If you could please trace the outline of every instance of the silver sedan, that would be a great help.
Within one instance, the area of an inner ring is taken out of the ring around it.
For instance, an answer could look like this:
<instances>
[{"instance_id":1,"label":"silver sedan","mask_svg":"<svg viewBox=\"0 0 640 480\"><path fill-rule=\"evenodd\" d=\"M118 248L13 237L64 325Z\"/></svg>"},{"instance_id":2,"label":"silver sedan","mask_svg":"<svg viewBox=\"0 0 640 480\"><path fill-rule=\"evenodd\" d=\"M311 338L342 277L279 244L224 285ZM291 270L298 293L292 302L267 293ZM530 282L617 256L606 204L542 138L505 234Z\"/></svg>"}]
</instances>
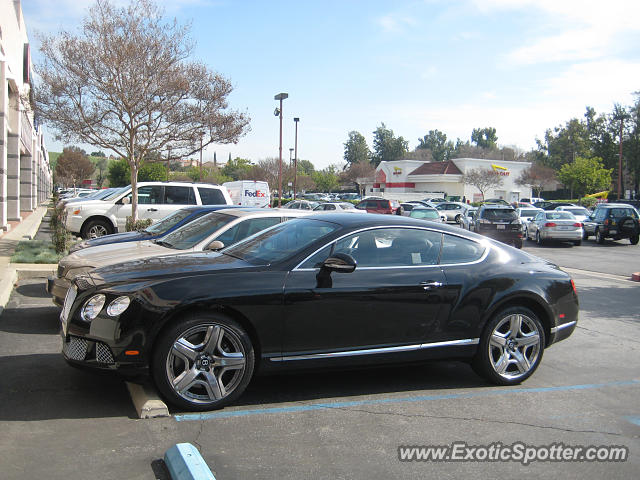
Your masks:
<instances>
[{"instance_id":1,"label":"silver sedan","mask_svg":"<svg viewBox=\"0 0 640 480\"><path fill-rule=\"evenodd\" d=\"M569 241L577 246L581 245L583 230L583 224L576 219L574 215L569 212L568 211L541 211L527 224L526 237L528 239L534 240L540 245L549 240L565 241Z\"/></svg>"}]
</instances>

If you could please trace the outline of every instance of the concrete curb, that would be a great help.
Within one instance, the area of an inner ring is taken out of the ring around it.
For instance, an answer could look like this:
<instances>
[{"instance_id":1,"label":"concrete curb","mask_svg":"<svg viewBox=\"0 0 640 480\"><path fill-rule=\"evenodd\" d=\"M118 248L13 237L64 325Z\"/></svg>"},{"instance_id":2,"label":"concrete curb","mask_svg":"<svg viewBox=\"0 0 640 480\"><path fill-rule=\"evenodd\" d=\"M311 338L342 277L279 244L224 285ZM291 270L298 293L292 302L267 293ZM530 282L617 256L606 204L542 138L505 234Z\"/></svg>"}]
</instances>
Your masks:
<instances>
[{"instance_id":1,"label":"concrete curb","mask_svg":"<svg viewBox=\"0 0 640 480\"><path fill-rule=\"evenodd\" d=\"M47 213L48 207L43 205L38 207L23 221L1 237L4 240L11 240L15 241L30 240L35 236L42 220Z\"/></svg>"},{"instance_id":2,"label":"concrete curb","mask_svg":"<svg viewBox=\"0 0 640 480\"><path fill-rule=\"evenodd\" d=\"M170 473L172 480L216 480L213 474L198 450L191 443L181 443L173 446L165 452L164 460Z\"/></svg>"},{"instance_id":3,"label":"concrete curb","mask_svg":"<svg viewBox=\"0 0 640 480\"><path fill-rule=\"evenodd\" d=\"M0 315L6 307L16 282L26 278L32 278L45 277L54 273L57 268L57 264L14 264L10 263L6 266L0 268Z\"/></svg>"},{"instance_id":4,"label":"concrete curb","mask_svg":"<svg viewBox=\"0 0 640 480\"><path fill-rule=\"evenodd\" d=\"M158 397L153 388L149 385L126 382L130 395L139 418L144 419L149 418L168 417L169 413L167 405Z\"/></svg>"}]
</instances>

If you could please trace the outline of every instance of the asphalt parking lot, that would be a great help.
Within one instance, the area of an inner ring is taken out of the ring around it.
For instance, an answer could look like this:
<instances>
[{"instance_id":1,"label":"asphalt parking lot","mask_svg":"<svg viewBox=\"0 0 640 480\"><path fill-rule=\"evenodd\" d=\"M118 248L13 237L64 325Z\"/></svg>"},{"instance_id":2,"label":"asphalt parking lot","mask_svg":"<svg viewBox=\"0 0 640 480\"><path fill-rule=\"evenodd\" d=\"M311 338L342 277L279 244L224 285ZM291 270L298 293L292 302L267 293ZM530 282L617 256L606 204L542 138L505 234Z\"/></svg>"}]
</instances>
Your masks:
<instances>
[{"instance_id":1,"label":"asphalt parking lot","mask_svg":"<svg viewBox=\"0 0 640 480\"><path fill-rule=\"evenodd\" d=\"M146 420L138 419L123 380L111 375L98 375L70 368L60 357L59 310L50 303L41 278L20 281L0 319L0 473L2 479L143 479L166 478L160 459L173 443L189 442L197 446L219 480L254 478L266 479L497 478L517 475L524 478L636 478L640 469L640 353L639 284L626 280L633 271L640 271L640 249L622 241L599 246L590 240L579 247L525 245L525 250L568 267L580 293L581 311L579 326L569 339L550 348L534 376L518 387L495 387L484 382L464 363L433 362L427 365L358 371L313 373L257 378L235 406L197 416L174 411L171 417ZM561 442L566 445L624 445L630 449L630 458L624 463L536 463L526 466L516 462L399 462L398 446L444 445L459 441L475 445L525 443L538 446Z\"/></svg>"}]
</instances>

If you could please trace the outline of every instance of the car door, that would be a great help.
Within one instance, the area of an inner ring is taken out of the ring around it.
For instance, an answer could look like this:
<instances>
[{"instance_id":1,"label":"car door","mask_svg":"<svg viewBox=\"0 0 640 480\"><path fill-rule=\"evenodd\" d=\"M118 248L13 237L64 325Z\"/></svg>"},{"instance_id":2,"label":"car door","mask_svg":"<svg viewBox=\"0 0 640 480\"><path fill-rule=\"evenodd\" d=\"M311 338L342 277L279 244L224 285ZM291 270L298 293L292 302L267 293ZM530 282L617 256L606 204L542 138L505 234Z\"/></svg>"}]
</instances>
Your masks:
<instances>
[{"instance_id":1,"label":"car door","mask_svg":"<svg viewBox=\"0 0 640 480\"><path fill-rule=\"evenodd\" d=\"M283 350L286 356L374 348L382 348L420 344L437 321L441 302L441 290L445 281L443 273L437 264L441 240L441 233L419 228L375 228L354 233L328 245L290 272L284 287L284 323ZM357 268L351 273L328 273L317 267L329 256L337 253L349 254L357 261Z\"/></svg>"},{"instance_id":2,"label":"car door","mask_svg":"<svg viewBox=\"0 0 640 480\"><path fill-rule=\"evenodd\" d=\"M546 219L546 215L544 211L539 213L528 223L527 228L527 235L532 239L536 239L536 232L538 231L539 227Z\"/></svg>"},{"instance_id":3,"label":"car door","mask_svg":"<svg viewBox=\"0 0 640 480\"><path fill-rule=\"evenodd\" d=\"M160 185L146 185L137 188L138 197L138 205L137 207L138 219L145 219L150 218L154 221L165 217L168 213L164 212L160 213L158 208L164 201L164 186ZM126 204L121 200L117 202L117 209L116 216L118 231L125 232L126 218L131 216L131 192L124 198L129 198Z\"/></svg>"}]
</instances>

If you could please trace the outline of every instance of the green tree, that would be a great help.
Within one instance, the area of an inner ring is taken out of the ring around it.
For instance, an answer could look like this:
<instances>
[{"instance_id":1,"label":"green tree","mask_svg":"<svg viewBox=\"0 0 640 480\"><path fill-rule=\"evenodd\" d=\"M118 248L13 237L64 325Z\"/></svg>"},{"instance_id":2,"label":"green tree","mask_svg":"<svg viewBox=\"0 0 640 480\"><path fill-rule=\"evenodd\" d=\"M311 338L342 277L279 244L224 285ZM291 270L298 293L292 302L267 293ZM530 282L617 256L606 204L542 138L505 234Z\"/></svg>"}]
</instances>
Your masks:
<instances>
[{"instance_id":1,"label":"green tree","mask_svg":"<svg viewBox=\"0 0 640 480\"><path fill-rule=\"evenodd\" d=\"M298 159L297 165L298 175L303 174L309 176L313 176L311 175L315 172L315 168L312 162L308 160L302 160Z\"/></svg>"},{"instance_id":2,"label":"green tree","mask_svg":"<svg viewBox=\"0 0 640 480\"><path fill-rule=\"evenodd\" d=\"M473 128L471 136L471 141L481 148L493 149L497 148L497 142L498 138L496 134L496 129L492 127L487 127L483 128Z\"/></svg>"},{"instance_id":3,"label":"green tree","mask_svg":"<svg viewBox=\"0 0 640 480\"><path fill-rule=\"evenodd\" d=\"M150 162L142 165L138 173L138 181L165 181L168 177L167 166L163 163L154 162Z\"/></svg>"},{"instance_id":4,"label":"green tree","mask_svg":"<svg viewBox=\"0 0 640 480\"><path fill-rule=\"evenodd\" d=\"M559 181L569 188L573 199L574 194L580 197L589 194L608 189L611 184L611 179L612 169L606 169L601 158L597 157L589 158L577 157L574 161L561 167L558 176Z\"/></svg>"},{"instance_id":5,"label":"green tree","mask_svg":"<svg viewBox=\"0 0 640 480\"><path fill-rule=\"evenodd\" d=\"M250 160L237 157L232 160L230 159L222 169L221 172L226 176L234 180L239 180L246 179L250 178L250 173L253 166L252 162Z\"/></svg>"},{"instance_id":6,"label":"green tree","mask_svg":"<svg viewBox=\"0 0 640 480\"><path fill-rule=\"evenodd\" d=\"M106 174L108 166L108 160L102 156L100 159L95 162L95 166L98 171L96 181L99 188L101 188L103 184L107 177Z\"/></svg>"},{"instance_id":7,"label":"green tree","mask_svg":"<svg viewBox=\"0 0 640 480\"><path fill-rule=\"evenodd\" d=\"M417 149L427 149L431 151L431 154L434 161L442 162L450 159L454 150L454 146L452 142L447 140L446 134L436 129L437 130L430 130L427 135L418 139L419 144L418 144Z\"/></svg>"},{"instance_id":8,"label":"green tree","mask_svg":"<svg viewBox=\"0 0 640 480\"><path fill-rule=\"evenodd\" d=\"M106 156L106 154L102 151L92 151L90 155L94 157L103 158L107 157Z\"/></svg>"},{"instance_id":9,"label":"green tree","mask_svg":"<svg viewBox=\"0 0 640 480\"><path fill-rule=\"evenodd\" d=\"M402 137L395 137L393 130L387 128L383 122L374 132L373 149L373 153L371 157L372 162L376 166L383 161L392 161L400 159L408 152L408 142Z\"/></svg>"},{"instance_id":10,"label":"green tree","mask_svg":"<svg viewBox=\"0 0 640 480\"><path fill-rule=\"evenodd\" d=\"M112 187L122 187L130 184L130 168L128 163L126 159L118 159L110 162L108 166L107 177L109 181L109 185Z\"/></svg>"},{"instance_id":11,"label":"green tree","mask_svg":"<svg viewBox=\"0 0 640 480\"><path fill-rule=\"evenodd\" d=\"M339 181L338 168L332 165L322 170L314 172L312 177L317 189L323 192L331 192L339 185Z\"/></svg>"},{"instance_id":12,"label":"green tree","mask_svg":"<svg viewBox=\"0 0 640 480\"><path fill-rule=\"evenodd\" d=\"M541 158L542 162L546 165L557 170L563 165L572 162L577 156L586 157L592 157L591 143L587 129L586 123L576 118L570 120L563 126L555 127L553 130L549 129L545 132L545 137L544 142L537 140L538 146L538 150L542 153Z\"/></svg>"},{"instance_id":13,"label":"green tree","mask_svg":"<svg viewBox=\"0 0 640 480\"><path fill-rule=\"evenodd\" d=\"M371 153L367 145L365 137L357 131L351 131L348 135L348 140L344 144L344 159L347 163L345 169L350 165L365 161L369 161Z\"/></svg>"}]
</instances>

